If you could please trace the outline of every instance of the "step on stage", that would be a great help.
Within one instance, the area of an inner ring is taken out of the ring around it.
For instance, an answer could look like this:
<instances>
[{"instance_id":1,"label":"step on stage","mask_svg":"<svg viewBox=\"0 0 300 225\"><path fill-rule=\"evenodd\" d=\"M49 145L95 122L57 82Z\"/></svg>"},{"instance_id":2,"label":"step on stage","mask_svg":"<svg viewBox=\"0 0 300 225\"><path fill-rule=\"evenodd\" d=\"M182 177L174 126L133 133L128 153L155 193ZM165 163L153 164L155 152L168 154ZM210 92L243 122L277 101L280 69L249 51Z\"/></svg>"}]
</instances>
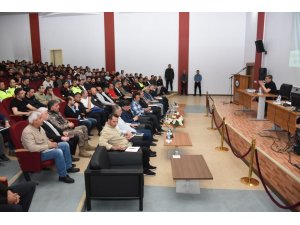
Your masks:
<instances>
[{"instance_id":1,"label":"step on stage","mask_svg":"<svg viewBox=\"0 0 300 225\"><path fill-rule=\"evenodd\" d=\"M292 145L294 142L289 142L288 133L287 131L264 131L266 130L274 128L274 123L268 120L264 121L255 121L256 115L256 110L242 111L243 107L242 105L229 104L224 104L224 99L216 98L214 99L215 107L215 111L214 113L217 125L221 124L223 117L225 117L229 135L230 141L235 151L241 155L245 154L250 148L252 139L256 139L256 145L261 173L268 187L288 206L300 201L300 170L289 163L288 145ZM300 165L300 156L291 151L290 156L292 163ZM250 153L243 160L247 165L250 160ZM254 161L254 170L257 175L257 166L255 158ZM298 207L293 210L300 211L300 207ZM225 133L225 138L228 144L227 136Z\"/></svg>"}]
</instances>

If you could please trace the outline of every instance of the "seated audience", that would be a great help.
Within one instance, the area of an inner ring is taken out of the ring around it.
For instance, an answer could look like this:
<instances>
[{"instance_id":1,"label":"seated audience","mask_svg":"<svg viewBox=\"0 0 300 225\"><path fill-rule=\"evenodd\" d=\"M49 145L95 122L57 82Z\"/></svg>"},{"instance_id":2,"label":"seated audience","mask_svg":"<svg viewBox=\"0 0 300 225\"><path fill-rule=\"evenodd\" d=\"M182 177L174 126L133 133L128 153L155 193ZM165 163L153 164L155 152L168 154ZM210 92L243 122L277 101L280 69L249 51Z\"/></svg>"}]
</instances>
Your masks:
<instances>
[{"instance_id":1,"label":"seated audience","mask_svg":"<svg viewBox=\"0 0 300 225\"><path fill-rule=\"evenodd\" d=\"M93 109L92 106L91 97L89 97L87 91L83 91L82 94L77 93L74 97L75 101L75 102L79 104L79 107L82 113L83 114L88 118L92 118L96 119L97 122L96 125L98 132L98 136L99 136L103 126L105 124L107 116L106 115L103 110Z\"/></svg>"},{"instance_id":2,"label":"seated audience","mask_svg":"<svg viewBox=\"0 0 300 225\"><path fill-rule=\"evenodd\" d=\"M1 81L0 84L0 101L3 101L1 100L14 96L9 93L7 93L5 85L5 83Z\"/></svg>"},{"instance_id":3,"label":"seated audience","mask_svg":"<svg viewBox=\"0 0 300 225\"><path fill-rule=\"evenodd\" d=\"M40 86L39 85L38 90L35 94L35 96L36 100L37 100L44 105L47 105L48 103L48 101L45 94L45 86Z\"/></svg>"},{"instance_id":4,"label":"seated audience","mask_svg":"<svg viewBox=\"0 0 300 225\"><path fill-rule=\"evenodd\" d=\"M152 114L151 108L150 107L144 108L140 105L140 93L137 92L133 94L133 100L131 103L131 110L134 116L141 116L141 117L145 116L150 117L150 119L153 123L155 129L158 134L163 131L160 125L160 123L157 116Z\"/></svg>"},{"instance_id":5,"label":"seated audience","mask_svg":"<svg viewBox=\"0 0 300 225\"><path fill-rule=\"evenodd\" d=\"M65 81L63 84L63 87L61 89L61 95L65 98L67 98L69 96L73 96L73 92L72 91L69 87L70 86L68 82L69 81Z\"/></svg>"},{"instance_id":6,"label":"seated audience","mask_svg":"<svg viewBox=\"0 0 300 225\"><path fill-rule=\"evenodd\" d=\"M108 92L109 96L114 100L116 100L120 98L115 92L114 87L114 86L111 82L109 85Z\"/></svg>"},{"instance_id":7,"label":"seated audience","mask_svg":"<svg viewBox=\"0 0 300 225\"><path fill-rule=\"evenodd\" d=\"M71 89L73 94L73 95L77 93L81 93L82 91L82 90L78 85L78 81L77 80L73 80Z\"/></svg>"},{"instance_id":8,"label":"seated audience","mask_svg":"<svg viewBox=\"0 0 300 225\"><path fill-rule=\"evenodd\" d=\"M32 152L41 152L41 159L42 161L54 159L55 163L59 177L59 181L67 183L74 183L74 179L70 178L68 173L80 172L78 168L72 167L72 161L68 142L58 142L60 143L53 142L48 139L44 130L41 126L43 122L40 112L35 111L30 114L28 118L29 124L25 128L22 133L21 140L24 147L28 150Z\"/></svg>"},{"instance_id":9,"label":"seated audience","mask_svg":"<svg viewBox=\"0 0 300 225\"><path fill-rule=\"evenodd\" d=\"M26 78L26 77L22 79L22 83L21 87L25 92L29 91L30 88L29 83L30 82L29 78Z\"/></svg>"},{"instance_id":10,"label":"seated audience","mask_svg":"<svg viewBox=\"0 0 300 225\"><path fill-rule=\"evenodd\" d=\"M74 127L74 123L70 122L63 117L59 111L59 102L55 100L50 100L48 104L49 122L56 127L62 130L63 131L67 131L70 135L71 136L78 136L79 140L79 156L84 157L91 157L91 156L87 151L92 150L90 151L95 150L95 147L91 146L88 142L88 131L86 127L81 125L81 126Z\"/></svg>"},{"instance_id":11,"label":"seated audience","mask_svg":"<svg viewBox=\"0 0 300 225\"><path fill-rule=\"evenodd\" d=\"M77 118L79 121L79 125L83 125L87 127L89 136L92 136L91 132L92 128L96 126L97 124L97 120L93 118L87 118L86 116L85 107L77 102L76 103L74 99L72 96L68 96L67 99L67 104L64 110L65 116L71 118ZM80 95L80 93L76 93L75 95Z\"/></svg>"},{"instance_id":12,"label":"seated audience","mask_svg":"<svg viewBox=\"0 0 300 225\"><path fill-rule=\"evenodd\" d=\"M54 86L53 81L51 79L50 75L47 75L45 78L44 82L43 82L42 86L44 86L44 88L48 87L48 86L53 88Z\"/></svg>"},{"instance_id":13,"label":"seated audience","mask_svg":"<svg viewBox=\"0 0 300 225\"><path fill-rule=\"evenodd\" d=\"M102 87L100 87L98 86L95 91L94 89L93 92L94 94L95 92L98 99L103 105L108 106L112 106L116 104L112 101L112 102L106 100L102 94L103 92Z\"/></svg>"},{"instance_id":14,"label":"seated audience","mask_svg":"<svg viewBox=\"0 0 300 225\"><path fill-rule=\"evenodd\" d=\"M64 102L64 100L60 98L53 93L53 88L49 86L47 88L46 86L46 91L45 96L47 101L54 100L58 100L60 102Z\"/></svg>"},{"instance_id":15,"label":"seated audience","mask_svg":"<svg viewBox=\"0 0 300 225\"><path fill-rule=\"evenodd\" d=\"M72 161L79 161L79 158L76 158L72 156L75 155L76 149L79 139L77 136L72 136L71 138L68 132L64 132L58 128L54 127L48 120L49 117L48 110L46 107L40 107L37 111L41 113L41 117L43 121L42 127L45 131L48 138L53 141L58 143L59 142L64 142L62 141L68 142L70 149L70 150L72 157Z\"/></svg>"},{"instance_id":16,"label":"seated audience","mask_svg":"<svg viewBox=\"0 0 300 225\"><path fill-rule=\"evenodd\" d=\"M132 146L132 143L128 141L132 138L132 136L129 132L124 135L123 136L117 127L119 117L116 115L110 114L107 122L101 133L99 140L99 145L102 146L106 147L107 150L112 150L123 151L128 147ZM156 167L150 165L149 160L149 148L145 147L141 147L141 148L143 155L143 160L144 174L149 175L155 175L155 173L150 169L156 169Z\"/></svg>"},{"instance_id":17,"label":"seated audience","mask_svg":"<svg viewBox=\"0 0 300 225\"><path fill-rule=\"evenodd\" d=\"M141 117L137 115L135 117L132 113L131 109L131 105L130 101L126 100L120 102L120 106L122 107L122 111L121 118L127 123L133 124L137 124L138 125L137 128L142 129L147 129L151 130L153 136L154 132L155 134L155 129L153 125L153 122L150 121L150 117L147 118L145 115L145 117Z\"/></svg>"},{"instance_id":18,"label":"seated audience","mask_svg":"<svg viewBox=\"0 0 300 225\"><path fill-rule=\"evenodd\" d=\"M111 103L116 103L114 101L109 94L109 88L105 87L103 92L101 93L105 100Z\"/></svg>"},{"instance_id":19,"label":"seated audience","mask_svg":"<svg viewBox=\"0 0 300 225\"><path fill-rule=\"evenodd\" d=\"M15 95L14 93L16 88L16 83L15 79L10 79L9 87L6 92L6 93L10 95L11 97Z\"/></svg>"},{"instance_id":20,"label":"seated audience","mask_svg":"<svg viewBox=\"0 0 300 225\"><path fill-rule=\"evenodd\" d=\"M26 99L29 103L31 105L36 108L45 107L45 105L38 101L35 97L35 93L34 90L35 92L34 88L30 88L26 93L25 97Z\"/></svg>"},{"instance_id":21,"label":"seated audience","mask_svg":"<svg viewBox=\"0 0 300 225\"><path fill-rule=\"evenodd\" d=\"M26 119L30 112L31 111L36 111L37 109L29 103L27 99L25 97L25 91L21 88L16 88L15 91L15 98L12 99L10 106L14 115L22 116Z\"/></svg>"},{"instance_id":22,"label":"seated audience","mask_svg":"<svg viewBox=\"0 0 300 225\"><path fill-rule=\"evenodd\" d=\"M133 137L130 141L134 143L135 142L141 142L139 141L144 140L147 142L144 144L136 144L140 146L145 146L147 147L152 146L156 146L156 144L152 143L153 138L152 137L151 131L146 129L137 129L138 125L133 123L134 124L129 124L127 123L120 117L122 113L122 109L119 105L115 105L114 107L113 105L113 114L119 116L118 123L117 127L118 127L121 132L121 133L125 133L129 132L133 134L140 133L144 134L143 135L142 137L136 136ZM151 151L150 149L150 153L154 153Z\"/></svg>"}]
</instances>

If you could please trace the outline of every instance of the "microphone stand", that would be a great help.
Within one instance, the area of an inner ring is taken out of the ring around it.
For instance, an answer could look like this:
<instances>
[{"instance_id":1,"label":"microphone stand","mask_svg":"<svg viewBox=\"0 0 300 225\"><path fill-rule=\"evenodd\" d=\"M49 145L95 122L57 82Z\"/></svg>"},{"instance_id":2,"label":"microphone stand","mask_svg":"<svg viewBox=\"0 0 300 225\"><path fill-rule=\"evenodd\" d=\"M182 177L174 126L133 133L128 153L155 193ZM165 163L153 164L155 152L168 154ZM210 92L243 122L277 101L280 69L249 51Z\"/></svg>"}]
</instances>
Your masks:
<instances>
[{"instance_id":1,"label":"microphone stand","mask_svg":"<svg viewBox=\"0 0 300 225\"><path fill-rule=\"evenodd\" d=\"M224 101L223 104L231 104L235 103L233 101L233 89L232 85L233 87L233 82L232 80L234 76L235 75L233 74L229 77L230 81L230 92L231 96L230 94L231 98L230 96L230 101L225 103ZM238 74L246 69L248 67L245 67L243 68L239 71L236 73L235 74Z\"/></svg>"}]
</instances>

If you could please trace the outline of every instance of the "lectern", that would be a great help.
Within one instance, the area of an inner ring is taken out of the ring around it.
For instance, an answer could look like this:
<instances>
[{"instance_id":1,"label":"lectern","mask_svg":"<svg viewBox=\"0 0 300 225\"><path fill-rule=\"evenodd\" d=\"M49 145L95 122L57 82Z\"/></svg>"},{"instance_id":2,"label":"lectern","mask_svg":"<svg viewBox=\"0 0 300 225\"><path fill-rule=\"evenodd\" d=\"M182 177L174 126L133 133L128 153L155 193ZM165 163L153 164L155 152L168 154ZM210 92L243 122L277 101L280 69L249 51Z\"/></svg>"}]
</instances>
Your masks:
<instances>
[{"instance_id":1,"label":"lectern","mask_svg":"<svg viewBox=\"0 0 300 225\"><path fill-rule=\"evenodd\" d=\"M234 103L237 103L238 105L238 94L237 90L240 89L244 90L245 89L249 88L249 84L250 76L248 75L234 74L234 78L233 82L234 86L233 93L234 99Z\"/></svg>"}]
</instances>

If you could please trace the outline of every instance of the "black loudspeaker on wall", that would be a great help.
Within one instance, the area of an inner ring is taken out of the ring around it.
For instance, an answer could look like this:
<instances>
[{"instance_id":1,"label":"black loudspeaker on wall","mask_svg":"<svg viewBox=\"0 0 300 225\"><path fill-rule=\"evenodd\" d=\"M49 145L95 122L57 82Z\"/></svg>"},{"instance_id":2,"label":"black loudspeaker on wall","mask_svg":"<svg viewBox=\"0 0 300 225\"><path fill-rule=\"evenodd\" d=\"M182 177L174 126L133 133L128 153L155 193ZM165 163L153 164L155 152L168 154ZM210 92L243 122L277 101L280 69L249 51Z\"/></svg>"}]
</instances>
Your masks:
<instances>
[{"instance_id":1,"label":"black loudspeaker on wall","mask_svg":"<svg viewBox=\"0 0 300 225\"><path fill-rule=\"evenodd\" d=\"M266 55L267 53L268 52L264 49L264 45L262 40L257 40L256 42L255 40L256 49L257 53L265 52Z\"/></svg>"},{"instance_id":2,"label":"black loudspeaker on wall","mask_svg":"<svg viewBox=\"0 0 300 225\"><path fill-rule=\"evenodd\" d=\"M265 80L266 74L267 76L267 68L260 68L259 71L259 80Z\"/></svg>"}]
</instances>

